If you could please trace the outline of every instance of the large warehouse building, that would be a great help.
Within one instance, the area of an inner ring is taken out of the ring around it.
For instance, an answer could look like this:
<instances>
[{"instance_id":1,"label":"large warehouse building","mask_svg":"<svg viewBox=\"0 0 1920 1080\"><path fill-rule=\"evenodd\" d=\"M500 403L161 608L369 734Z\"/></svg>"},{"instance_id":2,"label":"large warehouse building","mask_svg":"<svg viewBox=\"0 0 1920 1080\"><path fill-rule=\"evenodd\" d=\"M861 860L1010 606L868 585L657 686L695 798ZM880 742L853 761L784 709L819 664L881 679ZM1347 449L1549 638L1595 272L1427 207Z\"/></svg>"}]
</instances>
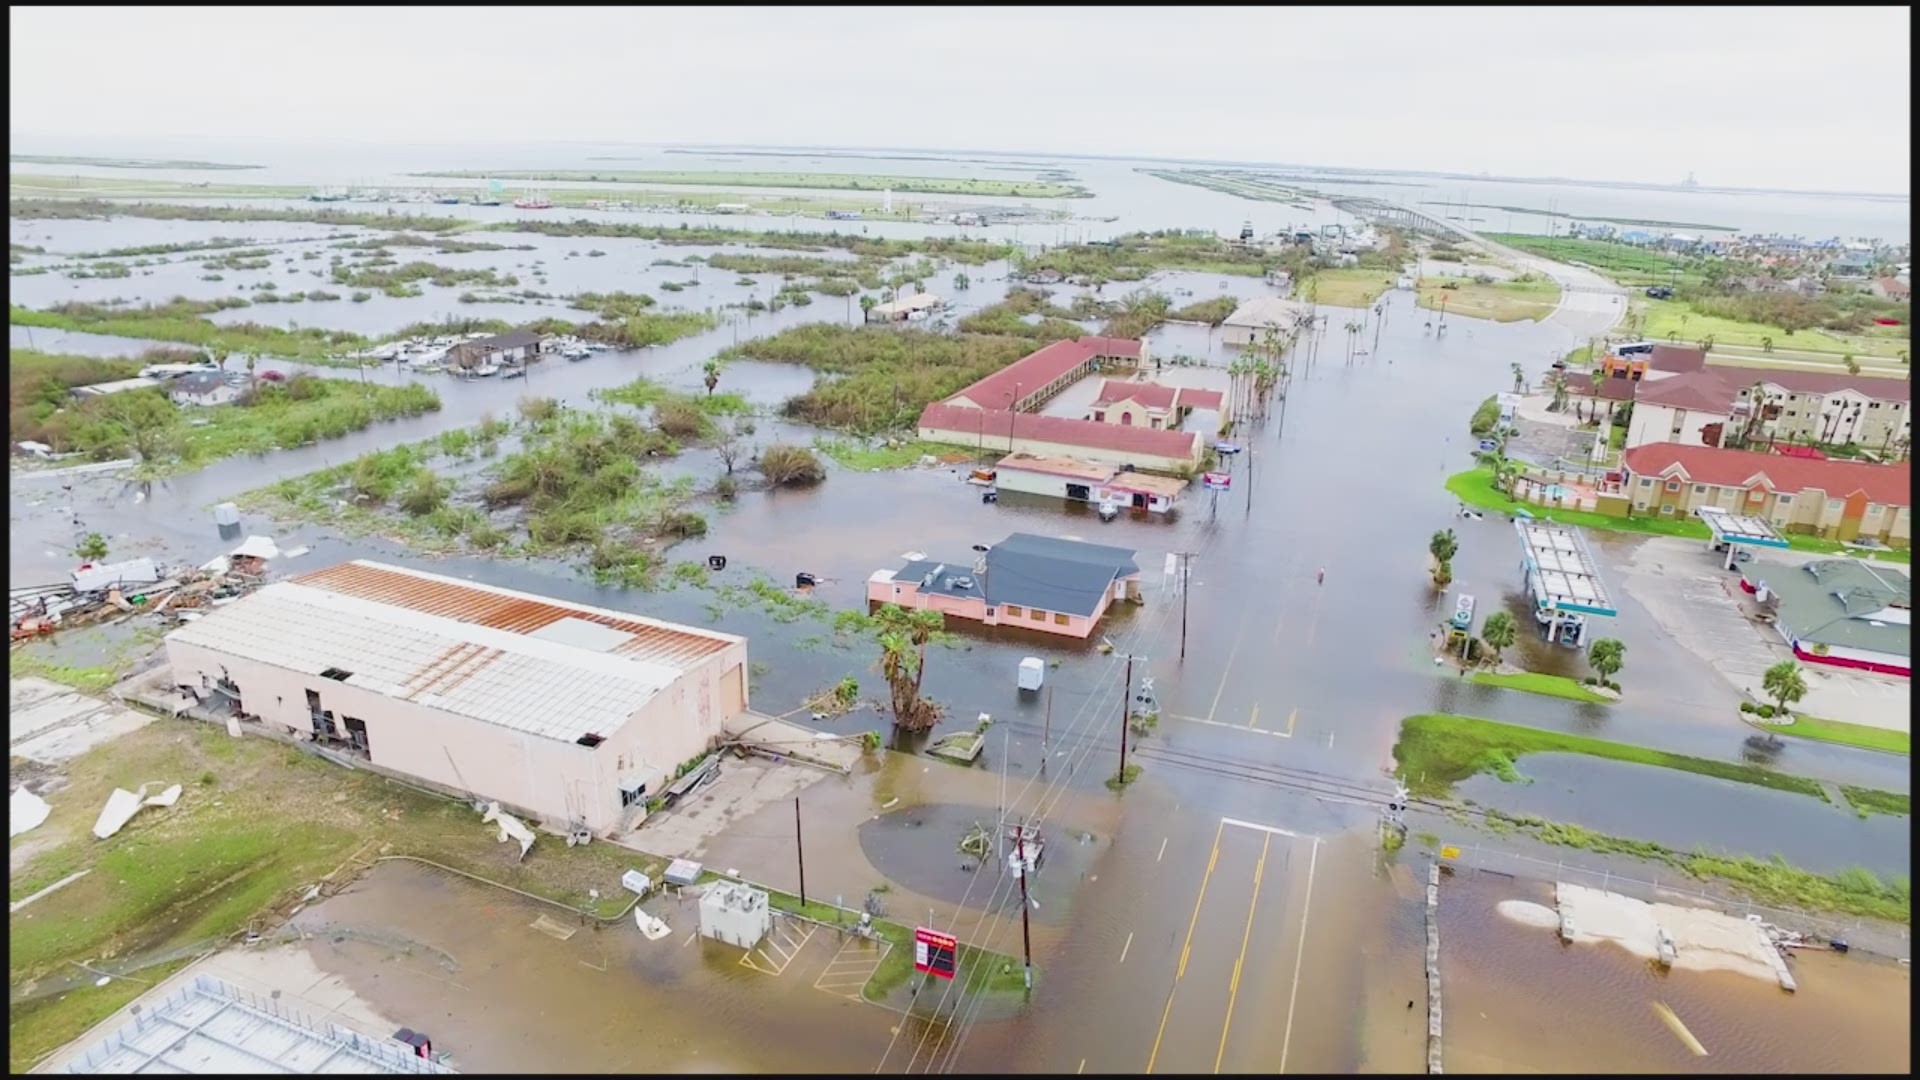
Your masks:
<instances>
[{"instance_id":1,"label":"large warehouse building","mask_svg":"<svg viewBox=\"0 0 1920 1080\"><path fill-rule=\"evenodd\" d=\"M173 632L166 640L175 683L207 704L368 759L372 765L491 801L550 826L585 827L600 835L627 828L683 762L711 748L726 722L747 709L746 639L373 562L354 561L274 584Z\"/></svg>"}]
</instances>

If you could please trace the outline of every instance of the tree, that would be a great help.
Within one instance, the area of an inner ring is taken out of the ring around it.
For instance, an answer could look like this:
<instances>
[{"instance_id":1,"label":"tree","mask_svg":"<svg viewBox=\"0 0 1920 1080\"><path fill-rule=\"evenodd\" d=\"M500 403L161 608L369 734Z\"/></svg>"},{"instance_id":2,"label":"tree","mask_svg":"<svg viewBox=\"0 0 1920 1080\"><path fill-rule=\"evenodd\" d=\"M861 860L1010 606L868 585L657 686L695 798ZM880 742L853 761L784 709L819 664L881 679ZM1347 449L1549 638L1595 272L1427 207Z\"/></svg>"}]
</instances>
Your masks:
<instances>
[{"instance_id":1,"label":"tree","mask_svg":"<svg viewBox=\"0 0 1920 1080\"><path fill-rule=\"evenodd\" d=\"M1765 405L1765 386L1763 382L1756 381L1748 390L1747 395L1748 415L1740 436L1742 448L1750 445L1756 428L1760 422Z\"/></svg>"},{"instance_id":2,"label":"tree","mask_svg":"<svg viewBox=\"0 0 1920 1080\"><path fill-rule=\"evenodd\" d=\"M1514 618L1506 611L1496 611L1487 617L1482 628L1481 638L1497 659L1502 649L1513 644L1516 637L1516 628Z\"/></svg>"},{"instance_id":3,"label":"tree","mask_svg":"<svg viewBox=\"0 0 1920 1080\"><path fill-rule=\"evenodd\" d=\"M862 295L859 300L859 305L863 313L863 319L870 317L870 313L873 308L877 306L877 302L873 296L869 295Z\"/></svg>"},{"instance_id":4,"label":"tree","mask_svg":"<svg viewBox=\"0 0 1920 1080\"><path fill-rule=\"evenodd\" d=\"M1848 353L1843 356L1843 363L1850 375L1859 375L1861 368L1853 354Z\"/></svg>"},{"instance_id":5,"label":"tree","mask_svg":"<svg viewBox=\"0 0 1920 1080\"><path fill-rule=\"evenodd\" d=\"M1761 339L1761 346L1764 353L1771 353L1773 350L1773 339L1769 336L1763 336Z\"/></svg>"},{"instance_id":6,"label":"tree","mask_svg":"<svg viewBox=\"0 0 1920 1080\"><path fill-rule=\"evenodd\" d=\"M1767 697L1773 698L1777 706L1777 712L1785 715L1788 705L1801 699L1808 689L1800 665L1792 660L1783 660L1767 668L1763 675L1763 689Z\"/></svg>"},{"instance_id":7,"label":"tree","mask_svg":"<svg viewBox=\"0 0 1920 1080\"><path fill-rule=\"evenodd\" d=\"M719 442L716 446L716 451L722 462L728 477L733 474L737 460L743 451L743 446L740 440L742 433L738 420L729 423L722 428Z\"/></svg>"},{"instance_id":8,"label":"tree","mask_svg":"<svg viewBox=\"0 0 1920 1080\"><path fill-rule=\"evenodd\" d=\"M1623 667L1625 647L1619 639L1603 638L1594 641L1589 649L1588 660L1589 664L1603 681L1608 680Z\"/></svg>"},{"instance_id":9,"label":"tree","mask_svg":"<svg viewBox=\"0 0 1920 1080\"><path fill-rule=\"evenodd\" d=\"M1520 393L1524 388L1524 377L1522 365L1517 361L1510 364L1514 382L1514 393Z\"/></svg>"},{"instance_id":10,"label":"tree","mask_svg":"<svg viewBox=\"0 0 1920 1080\"><path fill-rule=\"evenodd\" d=\"M257 381L255 373L257 365L257 354L249 353L246 359L246 369L248 376L250 386L255 385Z\"/></svg>"},{"instance_id":11,"label":"tree","mask_svg":"<svg viewBox=\"0 0 1920 1080\"><path fill-rule=\"evenodd\" d=\"M1549 411L1556 412L1563 412L1568 401L1569 388L1567 376L1564 371L1554 370L1549 374L1549 380L1552 396L1549 406Z\"/></svg>"},{"instance_id":12,"label":"tree","mask_svg":"<svg viewBox=\"0 0 1920 1080\"><path fill-rule=\"evenodd\" d=\"M108 543L103 535L98 532L90 532L79 542L75 549L75 554L82 559L91 562L97 562L105 559L109 553Z\"/></svg>"},{"instance_id":13,"label":"tree","mask_svg":"<svg viewBox=\"0 0 1920 1080\"><path fill-rule=\"evenodd\" d=\"M1443 562L1437 564L1431 572L1432 579L1436 588L1443 589L1453 580L1450 562Z\"/></svg>"},{"instance_id":14,"label":"tree","mask_svg":"<svg viewBox=\"0 0 1920 1080\"><path fill-rule=\"evenodd\" d=\"M718 358L710 358L703 364L703 379L706 391L709 396L714 392L724 366Z\"/></svg>"},{"instance_id":15,"label":"tree","mask_svg":"<svg viewBox=\"0 0 1920 1080\"><path fill-rule=\"evenodd\" d=\"M1434 531L1430 539L1428 551L1437 563L1448 563L1458 551L1457 539L1452 529Z\"/></svg>"},{"instance_id":16,"label":"tree","mask_svg":"<svg viewBox=\"0 0 1920 1080\"><path fill-rule=\"evenodd\" d=\"M943 628L944 618L938 611L908 611L894 604L885 604L874 616L881 629L879 641L882 650L879 666L888 686L895 727L907 731L925 731L934 726L939 716L939 706L919 694L924 673L926 647L933 633Z\"/></svg>"},{"instance_id":17,"label":"tree","mask_svg":"<svg viewBox=\"0 0 1920 1080\"><path fill-rule=\"evenodd\" d=\"M955 275L953 282L953 288L957 291L965 291L969 289L971 284L971 279L966 273L962 272Z\"/></svg>"}]
</instances>

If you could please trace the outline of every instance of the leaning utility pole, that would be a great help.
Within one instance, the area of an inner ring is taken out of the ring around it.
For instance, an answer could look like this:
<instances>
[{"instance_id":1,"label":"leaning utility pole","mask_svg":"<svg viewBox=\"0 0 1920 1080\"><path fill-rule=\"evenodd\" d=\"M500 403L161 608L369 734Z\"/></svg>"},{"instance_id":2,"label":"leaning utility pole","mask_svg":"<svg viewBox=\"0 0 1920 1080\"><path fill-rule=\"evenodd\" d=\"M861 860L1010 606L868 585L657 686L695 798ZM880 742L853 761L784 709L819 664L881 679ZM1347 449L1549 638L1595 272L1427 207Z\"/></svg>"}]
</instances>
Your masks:
<instances>
[{"instance_id":1,"label":"leaning utility pole","mask_svg":"<svg viewBox=\"0 0 1920 1080\"><path fill-rule=\"evenodd\" d=\"M1188 600L1189 566L1189 561L1193 553L1184 551L1176 553L1181 561L1181 567L1180 588L1182 600L1181 621L1181 643L1180 656L1183 662L1186 653Z\"/></svg>"},{"instance_id":2,"label":"leaning utility pole","mask_svg":"<svg viewBox=\"0 0 1920 1080\"><path fill-rule=\"evenodd\" d=\"M1125 682L1125 692L1123 696L1121 715L1119 772L1116 779L1117 784L1124 787L1127 743L1127 729L1130 709L1132 656L1130 654L1127 659Z\"/></svg>"},{"instance_id":3,"label":"leaning utility pole","mask_svg":"<svg viewBox=\"0 0 1920 1080\"><path fill-rule=\"evenodd\" d=\"M799 897L803 910L806 903L804 871L804 855L802 845L800 800L797 796L794 801L795 809L796 842L799 870Z\"/></svg>"}]
</instances>

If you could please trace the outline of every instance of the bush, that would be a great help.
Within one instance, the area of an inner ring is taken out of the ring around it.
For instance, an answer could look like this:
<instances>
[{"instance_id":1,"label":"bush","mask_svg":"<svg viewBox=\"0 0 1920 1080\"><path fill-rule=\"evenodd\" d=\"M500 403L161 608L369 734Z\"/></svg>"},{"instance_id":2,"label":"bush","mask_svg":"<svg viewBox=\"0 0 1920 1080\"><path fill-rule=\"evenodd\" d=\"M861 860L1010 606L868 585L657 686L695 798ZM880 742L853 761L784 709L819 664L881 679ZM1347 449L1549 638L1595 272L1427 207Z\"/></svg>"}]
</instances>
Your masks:
<instances>
[{"instance_id":1,"label":"bush","mask_svg":"<svg viewBox=\"0 0 1920 1080\"><path fill-rule=\"evenodd\" d=\"M806 448L775 443L764 450L759 463L760 471L775 485L799 485L816 483L824 479L826 474L824 468L812 451Z\"/></svg>"},{"instance_id":2,"label":"bush","mask_svg":"<svg viewBox=\"0 0 1920 1080\"><path fill-rule=\"evenodd\" d=\"M518 405L522 418L535 425L550 420L558 415L560 407L558 402L552 398L523 398Z\"/></svg>"},{"instance_id":3,"label":"bush","mask_svg":"<svg viewBox=\"0 0 1920 1080\"><path fill-rule=\"evenodd\" d=\"M1500 414L1496 397L1489 395L1476 410L1470 421L1470 433L1476 436L1484 436L1492 432L1499 419Z\"/></svg>"},{"instance_id":4,"label":"bush","mask_svg":"<svg viewBox=\"0 0 1920 1080\"><path fill-rule=\"evenodd\" d=\"M1752 702L1742 701L1739 705L1739 710L1743 713L1751 713L1755 711L1755 707ZM1593 682L1590 678L1588 681Z\"/></svg>"},{"instance_id":5,"label":"bush","mask_svg":"<svg viewBox=\"0 0 1920 1080\"><path fill-rule=\"evenodd\" d=\"M693 440L703 437L711 431L711 422L697 406L689 401L671 399L661 401L654 406L653 421L655 427L668 436L681 440Z\"/></svg>"},{"instance_id":6,"label":"bush","mask_svg":"<svg viewBox=\"0 0 1920 1080\"><path fill-rule=\"evenodd\" d=\"M1772 704L1768 703L1759 705L1757 712L1762 718L1771 719L1777 714L1775 708Z\"/></svg>"},{"instance_id":7,"label":"bush","mask_svg":"<svg viewBox=\"0 0 1920 1080\"><path fill-rule=\"evenodd\" d=\"M662 512L656 524L656 529L663 535L679 539L693 538L703 536L707 533L708 525L705 517L696 512L668 510Z\"/></svg>"},{"instance_id":8,"label":"bush","mask_svg":"<svg viewBox=\"0 0 1920 1080\"><path fill-rule=\"evenodd\" d=\"M400 508L409 514L417 517L427 515L441 508L450 492L449 484L430 470L422 469L417 473L400 495L398 501Z\"/></svg>"},{"instance_id":9,"label":"bush","mask_svg":"<svg viewBox=\"0 0 1920 1080\"><path fill-rule=\"evenodd\" d=\"M1583 684L1590 686L1594 686L1598 684L1597 678L1593 676L1588 676L1583 679Z\"/></svg>"},{"instance_id":10,"label":"bush","mask_svg":"<svg viewBox=\"0 0 1920 1080\"><path fill-rule=\"evenodd\" d=\"M738 492L738 481L731 475L723 475L715 483L715 493L721 500L730 502L736 499Z\"/></svg>"}]
</instances>

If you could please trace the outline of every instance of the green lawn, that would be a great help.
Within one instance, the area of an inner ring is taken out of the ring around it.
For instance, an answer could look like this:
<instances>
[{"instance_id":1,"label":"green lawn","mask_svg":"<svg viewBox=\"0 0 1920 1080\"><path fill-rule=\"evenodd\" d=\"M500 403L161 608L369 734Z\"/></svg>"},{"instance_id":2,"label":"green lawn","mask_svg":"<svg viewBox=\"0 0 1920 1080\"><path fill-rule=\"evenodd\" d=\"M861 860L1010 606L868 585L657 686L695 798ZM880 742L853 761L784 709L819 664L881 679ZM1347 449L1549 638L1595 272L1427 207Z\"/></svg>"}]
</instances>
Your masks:
<instances>
[{"instance_id":1,"label":"green lawn","mask_svg":"<svg viewBox=\"0 0 1920 1080\"><path fill-rule=\"evenodd\" d=\"M1647 340L1664 341L1671 335L1684 342L1696 342L1711 336L1717 345L1740 345L1758 348L1769 337L1777 350L1831 355L1835 363L1844 355L1894 357L1910 348L1909 338L1876 333L1844 334L1818 329L1800 330L1790 335L1776 326L1733 320L1699 313L1688 303L1679 299L1659 300L1642 297L1633 300L1634 311L1642 317L1637 334Z\"/></svg>"},{"instance_id":2,"label":"green lawn","mask_svg":"<svg viewBox=\"0 0 1920 1080\"><path fill-rule=\"evenodd\" d=\"M1482 283L1463 277L1436 277L1424 277L1418 288L1418 307L1439 311L1444 298L1446 313L1462 317L1488 319L1496 322L1537 321L1552 313L1559 303L1561 290L1557 283L1544 277L1526 281L1501 281Z\"/></svg>"},{"instance_id":3,"label":"green lawn","mask_svg":"<svg viewBox=\"0 0 1920 1080\"><path fill-rule=\"evenodd\" d=\"M930 455L943 462L954 463L969 461L977 456L976 449L944 443L907 438L896 445L874 444L862 439L843 438L839 439L815 439L814 448L846 467L862 471L901 468L916 465L922 457Z\"/></svg>"},{"instance_id":4,"label":"green lawn","mask_svg":"<svg viewBox=\"0 0 1920 1080\"><path fill-rule=\"evenodd\" d=\"M1910 795L1852 786L1842 786L1842 792L1857 809L1870 813L1878 813L1891 815L1910 816Z\"/></svg>"},{"instance_id":5,"label":"green lawn","mask_svg":"<svg viewBox=\"0 0 1920 1080\"><path fill-rule=\"evenodd\" d=\"M1370 307L1385 291L1392 288L1399 275L1395 272L1356 267L1316 270L1302 287L1300 297L1322 305L1361 308Z\"/></svg>"},{"instance_id":6,"label":"green lawn","mask_svg":"<svg viewBox=\"0 0 1920 1080\"><path fill-rule=\"evenodd\" d=\"M1397 773L1417 796L1448 797L1455 783L1485 771L1510 782L1524 779L1515 766L1518 759L1528 753L1565 752L1675 769L1802 794L1825 801L1827 796L1818 782L1745 764L1705 759L1595 738L1453 714L1420 714L1405 718L1392 754L1398 763Z\"/></svg>"},{"instance_id":7,"label":"green lawn","mask_svg":"<svg viewBox=\"0 0 1920 1080\"><path fill-rule=\"evenodd\" d=\"M1578 681L1568 677L1542 673L1527 672L1511 674L1476 672L1471 677L1471 682L1478 684L1506 688L1582 702L1609 703L1616 699L1601 695Z\"/></svg>"},{"instance_id":8,"label":"green lawn","mask_svg":"<svg viewBox=\"0 0 1920 1080\"><path fill-rule=\"evenodd\" d=\"M1767 731L1807 739L1837 743L1906 755L1910 753L1910 736L1908 732L1830 720L1795 713L1792 723L1783 725L1767 723L1758 726Z\"/></svg>"},{"instance_id":9,"label":"green lawn","mask_svg":"<svg viewBox=\"0 0 1920 1080\"><path fill-rule=\"evenodd\" d=\"M1445 482L1446 489L1467 505L1510 514L1517 509L1525 509L1539 519L1598 529L1705 540L1712 534L1703 523L1693 518L1621 517L1590 511L1549 508L1517 501L1494 489L1492 471L1487 465L1452 475ZM1911 549L1878 550L1867 552L1848 548L1837 541L1799 534L1788 534L1789 547L1796 550L1838 553L1885 562L1911 563Z\"/></svg>"}]
</instances>

